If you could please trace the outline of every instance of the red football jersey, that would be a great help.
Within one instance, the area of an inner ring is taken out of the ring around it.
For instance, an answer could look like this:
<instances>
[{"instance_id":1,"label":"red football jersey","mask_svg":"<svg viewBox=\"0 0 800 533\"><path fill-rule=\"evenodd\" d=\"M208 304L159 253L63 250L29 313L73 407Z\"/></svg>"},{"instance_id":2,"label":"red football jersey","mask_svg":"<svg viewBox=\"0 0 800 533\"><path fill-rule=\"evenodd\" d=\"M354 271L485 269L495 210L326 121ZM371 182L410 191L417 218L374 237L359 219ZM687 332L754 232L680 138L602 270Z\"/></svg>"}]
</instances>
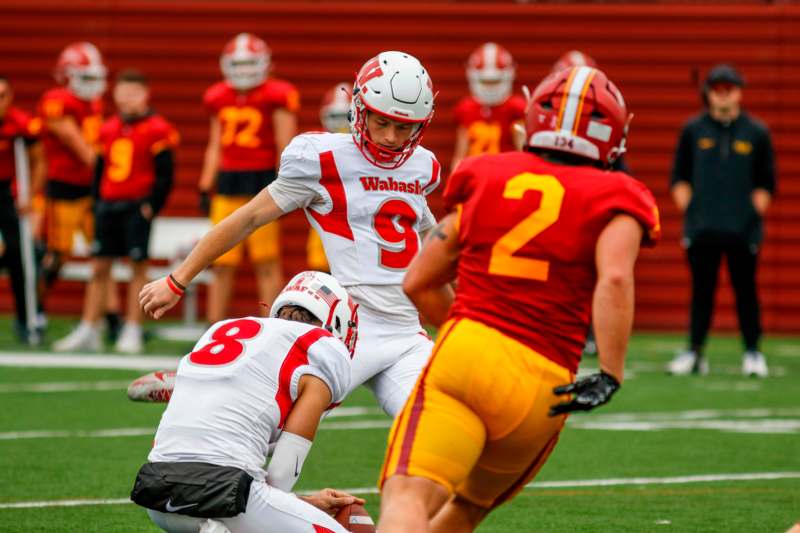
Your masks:
<instances>
[{"instance_id":1,"label":"red football jersey","mask_svg":"<svg viewBox=\"0 0 800 533\"><path fill-rule=\"evenodd\" d=\"M598 237L610 220L619 213L630 214L645 228L644 245L654 245L660 235L658 211L653 195L645 185L624 173L605 171L590 166L567 166L548 162L526 151L465 159L451 177L444 193L446 207L460 209L459 226L460 253L456 299L451 312L452 317L467 317L484 323L523 343L573 372L577 370L589 324L592 296L596 281L595 250Z\"/></svg>"},{"instance_id":2,"label":"red football jersey","mask_svg":"<svg viewBox=\"0 0 800 533\"><path fill-rule=\"evenodd\" d=\"M514 150L513 139L513 123L525 120L526 101L521 96L513 95L502 104L492 107L482 105L472 96L461 98L454 111L455 118L459 126L466 128L469 140L468 156L472 156L484 154L492 154Z\"/></svg>"},{"instance_id":3,"label":"red football jersey","mask_svg":"<svg viewBox=\"0 0 800 533\"><path fill-rule=\"evenodd\" d=\"M30 144L36 140L40 132L41 126L41 121L33 118L28 114L20 109L15 107L8 108L4 117L0 121L0 181L9 181L15 176L16 172L14 154L14 139L20 137L24 139L26 144Z\"/></svg>"},{"instance_id":4,"label":"red football jersey","mask_svg":"<svg viewBox=\"0 0 800 533\"><path fill-rule=\"evenodd\" d=\"M247 171L270 170L276 168L276 152L272 119L272 112L278 108L284 108L292 112L299 111L299 94L293 85L285 81L274 79L269 79L261 85L246 92L239 92L224 82L217 83L209 88L204 95L204 103L209 113L220 119L222 152L219 171Z\"/></svg>"},{"instance_id":5,"label":"red football jersey","mask_svg":"<svg viewBox=\"0 0 800 533\"><path fill-rule=\"evenodd\" d=\"M100 137L104 162L104 167L100 185L100 198L109 201L141 199L149 195L155 182L154 163L154 156L166 149L173 149L178 144L178 133L168 121L159 115L153 114L132 123L126 123L117 115L105 122L101 129Z\"/></svg>"},{"instance_id":6,"label":"red football jersey","mask_svg":"<svg viewBox=\"0 0 800 533\"><path fill-rule=\"evenodd\" d=\"M65 88L61 87L47 91L41 98L38 108L38 114L44 120L43 139L48 168L48 179L78 186L90 186L92 179L92 172L70 149L66 147L53 135L46 129L46 121L63 117L72 117L76 122L82 133L85 140L92 146L97 146L102 119L102 100L99 98L90 102L80 100Z\"/></svg>"}]
</instances>

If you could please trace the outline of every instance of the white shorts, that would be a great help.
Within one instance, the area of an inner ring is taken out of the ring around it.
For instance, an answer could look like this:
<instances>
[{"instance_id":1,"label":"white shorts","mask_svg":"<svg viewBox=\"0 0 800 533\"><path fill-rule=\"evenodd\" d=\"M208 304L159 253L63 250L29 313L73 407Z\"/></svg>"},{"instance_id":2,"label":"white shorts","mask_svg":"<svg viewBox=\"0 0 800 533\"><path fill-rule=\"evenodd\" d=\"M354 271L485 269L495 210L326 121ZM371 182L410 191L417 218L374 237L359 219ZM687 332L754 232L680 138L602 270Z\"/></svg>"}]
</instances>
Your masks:
<instances>
[{"instance_id":1,"label":"white shorts","mask_svg":"<svg viewBox=\"0 0 800 533\"><path fill-rule=\"evenodd\" d=\"M401 328L386 319L359 309L358 341L351 366L351 386L348 393L363 384L371 390L384 411L393 418L401 411L432 351L433 343L422 327L410 328L405 326Z\"/></svg>"},{"instance_id":2,"label":"white shorts","mask_svg":"<svg viewBox=\"0 0 800 533\"><path fill-rule=\"evenodd\" d=\"M347 533L347 530L326 513L293 495L271 487L262 481L252 481L247 507L247 511L231 518L220 518L216 520L224 524L231 533L313 533L321 531L320 526L335 533ZM151 519L158 527L170 533L198 533L206 519L177 514L171 514L147 509Z\"/></svg>"}]
</instances>

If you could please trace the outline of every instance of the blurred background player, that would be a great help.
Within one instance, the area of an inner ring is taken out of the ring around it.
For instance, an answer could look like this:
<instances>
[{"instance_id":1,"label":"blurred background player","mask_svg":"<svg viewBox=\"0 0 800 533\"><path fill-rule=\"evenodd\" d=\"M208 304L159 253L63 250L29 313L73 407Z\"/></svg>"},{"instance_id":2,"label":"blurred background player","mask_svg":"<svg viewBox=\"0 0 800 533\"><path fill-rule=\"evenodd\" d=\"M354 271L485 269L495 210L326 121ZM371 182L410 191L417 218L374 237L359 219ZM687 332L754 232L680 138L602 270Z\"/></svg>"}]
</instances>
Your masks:
<instances>
[{"instance_id":1,"label":"blurred background player","mask_svg":"<svg viewBox=\"0 0 800 533\"><path fill-rule=\"evenodd\" d=\"M483 154L492 154L519 149L520 145L514 141L515 125L524 123L525 107L525 99L518 95L512 95L516 66L510 53L500 45L490 42L482 45L471 54L468 60L466 71L471 94L461 99L454 110L455 119L457 123L456 140L450 171L454 172L457 166L465 157Z\"/></svg>"},{"instance_id":2,"label":"blurred background player","mask_svg":"<svg viewBox=\"0 0 800 533\"><path fill-rule=\"evenodd\" d=\"M381 479L382 495L381 533L436 531L450 533L474 530L488 513L510 499L536 475L555 446L569 412L592 409L609 401L623 380L624 360L634 312L634 266L641 244L653 245L660 235L656 202L647 187L624 173L606 170L623 151L629 117L621 94L604 73L584 65L549 75L534 91L527 115L527 151L466 159L449 180L443 199L451 213L436 227L409 269L402 287L422 313L438 325L446 320L431 357L401 414L394 421ZM575 381L591 310L597 336L600 372ZM458 278L454 304L440 289Z\"/></svg>"},{"instance_id":3,"label":"blurred background player","mask_svg":"<svg viewBox=\"0 0 800 533\"><path fill-rule=\"evenodd\" d=\"M342 506L365 501L328 489L307 497L291 494L312 445L322 414L341 402L349 389L351 360L358 339L356 307L343 287L331 276L320 272L303 272L294 277L275 300L267 318L246 317L215 323L198 341L192 352L180 361L174 391L159 424L152 449L135 482L131 499L147 508L152 521L168 532L198 532L209 515L222 522L230 532L312 533L349 531L330 517ZM185 479L208 481L208 489L198 489L196 482L182 483ZM275 448L266 470L262 467L273 444ZM224 494L236 491L239 486L238 498L226 499Z\"/></svg>"},{"instance_id":4,"label":"blurred background player","mask_svg":"<svg viewBox=\"0 0 800 533\"><path fill-rule=\"evenodd\" d=\"M684 216L684 241L692 279L689 347L669 363L667 371L678 376L693 373L708 374L709 366L703 352L712 318L720 264L724 255L736 301L736 308L745 351L742 360L742 373L747 376L768 377L768 368L765 356L760 352L761 324L756 275L759 252L763 239L763 221L776 187L775 157L770 133L766 125L741 109L743 77L732 65L720 64L711 69L702 88L702 98L706 108L687 122L681 133L675 153L671 185L672 198Z\"/></svg>"},{"instance_id":5,"label":"blurred background player","mask_svg":"<svg viewBox=\"0 0 800 533\"><path fill-rule=\"evenodd\" d=\"M185 286L212 261L260 227L292 211L302 209L322 239L333 275L343 284L359 307L359 343L352 369L351 390L364 383L387 414L394 417L402 407L430 353L432 343L420 324L420 315L401 289L403 274L420 247L420 236L436 224L425 198L439 186L440 166L434 155L419 144L433 116L434 94L428 71L415 57L403 52L385 51L364 63L356 77L350 111L351 134L311 133L296 136L283 153L278 178L265 190L205 234L181 265L170 276L145 285L139 300L147 315L159 318L178 302L181 294L174 289L175 281Z\"/></svg>"},{"instance_id":6,"label":"blurred background player","mask_svg":"<svg viewBox=\"0 0 800 533\"><path fill-rule=\"evenodd\" d=\"M16 335L22 342L27 343L29 338L26 309L23 264L19 217L29 215L32 210L30 202L24 205L15 199L16 175L14 145L15 139L22 138L26 144L31 186L31 197L42 191L46 172L46 165L42 146L39 140L41 121L33 118L18 107L13 106L13 92L9 79L0 74L0 243L1 265L8 269L15 304L16 320L13 327Z\"/></svg>"},{"instance_id":7,"label":"blurred background player","mask_svg":"<svg viewBox=\"0 0 800 533\"><path fill-rule=\"evenodd\" d=\"M594 68L598 68L597 62L590 56L578 50L572 50L567 52L566 52L556 60L551 69L551 73L555 73L577 66L588 66Z\"/></svg>"},{"instance_id":8,"label":"blurred background player","mask_svg":"<svg viewBox=\"0 0 800 533\"><path fill-rule=\"evenodd\" d=\"M348 115L352 96L351 85L343 82L336 85L325 93L320 109L320 122L324 130L331 133L350 133L350 127ZM330 269L320 236L312 227L309 231L309 235L307 243L307 261L309 268L313 270L326 272Z\"/></svg>"},{"instance_id":9,"label":"blurred background player","mask_svg":"<svg viewBox=\"0 0 800 533\"><path fill-rule=\"evenodd\" d=\"M99 132L102 122L102 96L106 88L107 69L99 51L91 42L79 42L68 45L59 56L54 75L60 86L49 90L40 99L38 112L43 121L43 142L48 165L46 190L47 202L47 251L42 263L43 277L42 295L54 283L63 263L72 252L74 235L80 232L88 244L93 240L94 230L91 190ZM110 335L114 338L119 327L119 302L113 282L107 292L102 294L107 312L106 318ZM86 291L98 291L97 283L89 282Z\"/></svg>"},{"instance_id":10,"label":"blurred background player","mask_svg":"<svg viewBox=\"0 0 800 533\"><path fill-rule=\"evenodd\" d=\"M211 86L204 95L204 104L210 115L209 138L199 185L202 209L209 211L212 223L217 224L251 199L275 179L277 164L284 149L297 132L298 91L289 82L269 77L271 66L271 52L264 40L247 33L240 33L225 45L220 60L221 69L225 80ZM208 290L208 321L214 323L224 318L234 286L234 275L243 258L246 249L255 271L260 300L267 303L272 301L282 286L280 258L279 225L274 223L261 228L214 262L214 278ZM209 203L209 196L216 187L216 192Z\"/></svg>"},{"instance_id":11,"label":"blurred background player","mask_svg":"<svg viewBox=\"0 0 800 533\"><path fill-rule=\"evenodd\" d=\"M125 322L116 342L115 350L126 353L140 353L143 347L142 324L143 315L138 304L138 293L146 282L148 247L152 220L165 204L174 179L174 151L178 141L178 134L172 125L149 107L149 89L145 76L137 70L125 70L118 75L113 92L117 113L102 125L100 132L101 154L97 159L93 189L96 222L95 237L92 246L92 283L101 288L94 291L86 290L84 312L81 322L73 332L53 345L55 351L67 351L79 349L100 350L102 342L99 321L103 307L103 296L110 281L113 258L127 257L131 262L132 276L129 284Z\"/></svg>"}]
</instances>

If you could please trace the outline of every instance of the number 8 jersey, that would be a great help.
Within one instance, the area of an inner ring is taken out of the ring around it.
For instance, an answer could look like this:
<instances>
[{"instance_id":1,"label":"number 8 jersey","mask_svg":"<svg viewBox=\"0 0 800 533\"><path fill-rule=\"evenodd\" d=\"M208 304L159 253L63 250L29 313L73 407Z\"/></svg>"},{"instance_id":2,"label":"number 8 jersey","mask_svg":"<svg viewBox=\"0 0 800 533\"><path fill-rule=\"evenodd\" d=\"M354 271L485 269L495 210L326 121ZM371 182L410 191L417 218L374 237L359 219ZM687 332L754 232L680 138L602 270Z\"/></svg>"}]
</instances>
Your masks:
<instances>
[{"instance_id":1,"label":"number 8 jersey","mask_svg":"<svg viewBox=\"0 0 800 533\"><path fill-rule=\"evenodd\" d=\"M420 233L432 227L436 222L425 199L440 183L440 165L432 153L420 145L402 166L394 170L380 169L365 159L356 146L350 134L311 133L297 136L282 153L278 179L267 188L277 204L285 213L302 207L311 224L320 235L334 276L364 309L391 316L397 323L419 324L417 311L400 289L406 269L420 248Z\"/></svg>"},{"instance_id":2,"label":"number 8 jersey","mask_svg":"<svg viewBox=\"0 0 800 533\"><path fill-rule=\"evenodd\" d=\"M261 480L266 475L261 468L265 461L269 443L276 441L297 396L297 387L301 376L308 374L321 379L331 391L332 406L343 400L350 383L350 357L344 345L325 329L308 324L274 318L249 317L222 321L212 326L198 341L193 351L181 360L177 372L174 391L157 430L153 449L147 459L152 462L163 461L169 462L196 461L241 468Z\"/></svg>"}]
</instances>

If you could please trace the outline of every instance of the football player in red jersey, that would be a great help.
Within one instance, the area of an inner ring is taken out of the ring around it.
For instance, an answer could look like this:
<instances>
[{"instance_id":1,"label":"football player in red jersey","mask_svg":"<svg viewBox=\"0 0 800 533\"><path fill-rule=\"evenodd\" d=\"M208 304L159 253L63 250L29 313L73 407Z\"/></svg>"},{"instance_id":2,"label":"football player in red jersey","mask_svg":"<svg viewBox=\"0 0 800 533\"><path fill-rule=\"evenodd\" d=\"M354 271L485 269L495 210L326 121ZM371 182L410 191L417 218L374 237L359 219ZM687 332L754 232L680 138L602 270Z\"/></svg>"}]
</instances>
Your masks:
<instances>
[{"instance_id":1,"label":"football player in red jersey","mask_svg":"<svg viewBox=\"0 0 800 533\"><path fill-rule=\"evenodd\" d=\"M63 261L72 253L74 233L81 233L87 242L91 242L94 234L94 219L92 212L91 184L100 127L102 123L102 95L105 91L107 70L99 50L90 42L77 42L67 46L59 56L54 74L59 86L44 93L38 105L38 113L43 121L43 143L48 165L46 190L47 202L46 226L47 252L43 261L43 279L42 294L57 278ZM112 330L119 321L115 312L118 306L116 292L111 288L107 293L107 309L115 311L107 317ZM91 282L87 290L98 290Z\"/></svg>"},{"instance_id":2,"label":"football player in red jersey","mask_svg":"<svg viewBox=\"0 0 800 533\"><path fill-rule=\"evenodd\" d=\"M624 173L606 169L624 152L629 117L622 95L601 71L584 65L549 75L534 91L526 119L526 151L466 159L451 177L443 197L450 210L409 268L403 288L424 316L442 325L436 347L401 415L395 418L382 475L382 514L379 526L381 533L434 531L447 533L473 530L489 512L510 499L536 475L556 444L568 412L592 409L609 401L622 382L626 348L632 325L634 302L634 265L641 245L654 245L660 234L657 206L647 187ZM574 381L591 312L597 334L600 372ZM457 278L455 302L441 289Z\"/></svg>"},{"instance_id":3,"label":"football player in red jersey","mask_svg":"<svg viewBox=\"0 0 800 533\"><path fill-rule=\"evenodd\" d=\"M520 96L512 94L513 84L515 76L515 65L511 54L502 46L490 42L482 45L470 55L467 66L467 74L471 95L461 99L453 112L457 123L456 142L451 168L452 172L465 157L483 154L493 154L518 149L519 145L514 141L515 125L523 123L525 112L525 100Z\"/></svg>"},{"instance_id":4,"label":"football player in red jersey","mask_svg":"<svg viewBox=\"0 0 800 533\"><path fill-rule=\"evenodd\" d=\"M228 42L223 51L220 62L225 80L211 86L205 93L204 103L210 115L210 133L199 185L202 207L210 209L211 223L216 224L242 206L275 179L276 167L281 153L297 132L298 91L289 82L269 77L272 54L264 41L248 33L241 33ZM255 231L250 237L216 260L214 264L214 280L209 288L208 320L213 323L224 318L233 289L235 271L242 260L246 249L255 270L261 301L271 302L282 287L279 242L279 225L274 223ZM209 204L208 197L216 186L216 193Z\"/></svg>"},{"instance_id":5,"label":"football player in red jersey","mask_svg":"<svg viewBox=\"0 0 800 533\"><path fill-rule=\"evenodd\" d=\"M15 200L15 176L16 172L14 146L15 139L22 138L26 144L31 183L31 197L42 190L44 183L46 166L42 146L38 139L42 121L33 118L18 107L12 106L13 94L10 81L0 74L0 241L4 241L0 247L0 256L4 265L8 268L16 311L15 332L22 342L27 342L31 338L27 321L24 282L24 275L20 232L19 215L29 214L32 206Z\"/></svg>"},{"instance_id":6,"label":"football player in red jersey","mask_svg":"<svg viewBox=\"0 0 800 533\"><path fill-rule=\"evenodd\" d=\"M128 289L126 320L115 346L115 350L126 353L138 353L142 351L142 313L138 305L138 293L146 282L149 235L153 218L164 205L172 185L174 172L174 150L178 142L178 134L173 126L149 107L149 92L146 78L137 70L125 70L118 75L113 94L118 113L103 124L100 131L101 154L97 161L92 192L95 199L96 235L92 247L93 282L103 289L108 285L113 258L129 257L132 268L132 277ZM72 350L78 344L97 350L100 346L100 332L97 324L102 310L102 291L87 290L82 321L73 333L53 345L56 351Z\"/></svg>"}]
</instances>

